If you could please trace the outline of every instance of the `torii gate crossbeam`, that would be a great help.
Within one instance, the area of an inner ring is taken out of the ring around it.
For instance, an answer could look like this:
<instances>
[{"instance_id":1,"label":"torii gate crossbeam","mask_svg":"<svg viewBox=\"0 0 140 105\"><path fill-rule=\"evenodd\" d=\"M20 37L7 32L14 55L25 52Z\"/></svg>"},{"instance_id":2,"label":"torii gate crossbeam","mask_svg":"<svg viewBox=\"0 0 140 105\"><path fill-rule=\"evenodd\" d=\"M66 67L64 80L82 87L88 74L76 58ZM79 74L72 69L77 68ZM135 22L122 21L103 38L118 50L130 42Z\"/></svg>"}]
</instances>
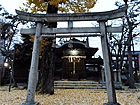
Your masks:
<instances>
[{"instance_id":1,"label":"torii gate crossbeam","mask_svg":"<svg viewBox=\"0 0 140 105\"><path fill-rule=\"evenodd\" d=\"M91 27L77 28L51 28L43 27L41 33L44 34L65 34L69 33L73 34L78 33L100 33L100 27ZM107 32L115 33L119 33L122 32L122 27L121 26L119 27L107 27ZM33 28L29 29L21 29L20 33L23 34L30 34L35 35L35 32L36 28Z\"/></svg>"},{"instance_id":2,"label":"torii gate crossbeam","mask_svg":"<svg viewBox=\"0 0 140 105\"><path fill-rule=\"evenodd\" d=\"M122 8L110 11L102 12L98 12L82 13L69 13L63 14L65 13L59 14L34 14L30 13L22 12L18 10L16 10L16 12L18 15L20 19L28 21L37 22L56 22L71 21L100 21L109 20L113 19L120 18L124 15L124 11L127 9L124 7Z\"/></svg>"},{"instance_id":3,"label":"torii gate crossbeam","mask_svg":"<svg viewBox=\"0 0 140 105\"><path fill-rule=\"evenodd\" d=\"M126 8L124 7L119 9L105 12L84 13L62 14L35 14L27 13L16 10L16 11L18 15L21 20L30 21L36 22L37 24L36 28L28 29L22 29L21 32L23 34L35 34L34 46L33 47L32 60L30 69L28 86L26 102L22 103L22 105L37 105L38 103L34 101L36 87L38 75L37 70L38 72L38 67L39 49L41 37L41 34L47 34L46 36L50 34L54 34L75 33L100 33L101 38L101 42L103 55L104 66L105 72L106 83L108 99L108 103L103 104L106 105L119 105L119 103L117 103L116 95L113 81L112 74L111 65L109 56L109 52L107 36L107 32L113 32L117 33L118 32L122 32L121 27L107 27L105 23L108 20L124 17ZM88 28L84 27L85 28L73 28L73 21L98 21L99 23L99 27L92 27ZM51 28L43 27L43 22L60 22L63 21L67 21L68 23L68 28L60 28L62 29L55 28ZM63 37L63 34L62 36L60 35L59 37Z\"/></svg>"}]
</instances>

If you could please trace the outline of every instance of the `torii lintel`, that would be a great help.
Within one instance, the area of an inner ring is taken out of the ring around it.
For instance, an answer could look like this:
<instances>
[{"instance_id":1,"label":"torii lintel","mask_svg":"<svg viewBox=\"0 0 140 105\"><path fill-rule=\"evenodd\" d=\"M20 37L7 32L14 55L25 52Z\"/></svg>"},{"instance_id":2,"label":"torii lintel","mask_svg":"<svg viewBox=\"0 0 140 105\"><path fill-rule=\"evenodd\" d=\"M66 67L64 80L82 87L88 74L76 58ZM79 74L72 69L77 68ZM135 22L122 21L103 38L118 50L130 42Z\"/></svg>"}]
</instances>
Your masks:
<instances>
[{"instance_id":1,"label":"torii lintel","mask_svg":"<svg viewBox=\"0 0 140 105\"><path fill-rule=\"evenodd\" d=\"M28 13L17 10L16 11L16 12L21 20L36 22L55 22L70 21L102 21L114 19L118 18L122 18L125 15L126 7L123 7L121 8L109 11L101 12L97 12L81 13L67 13L63 14L65 13L57 14L36 14Z\"/></svg>"}]
</instances>

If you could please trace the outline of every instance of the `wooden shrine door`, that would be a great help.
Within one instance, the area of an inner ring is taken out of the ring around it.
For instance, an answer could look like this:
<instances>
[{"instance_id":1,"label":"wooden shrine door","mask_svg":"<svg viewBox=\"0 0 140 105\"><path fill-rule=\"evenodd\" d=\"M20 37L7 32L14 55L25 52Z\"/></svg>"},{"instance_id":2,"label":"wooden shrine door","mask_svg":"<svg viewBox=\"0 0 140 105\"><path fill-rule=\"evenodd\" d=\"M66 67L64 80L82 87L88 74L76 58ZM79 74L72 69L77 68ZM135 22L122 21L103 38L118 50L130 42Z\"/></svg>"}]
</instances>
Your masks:
<instances>
[{"instance_id":1,"label":"wooden shrine door","mask_svg":"<svg viewBox=\"0 0 140 105\"><path fill-rule=\"evenodd\" d=\"M63 75L64 79L72 80L76 80L85 79L86 78L85 65L85 61L86 60L82 59L78 62L69 62L68 59L63 59Z\"/></svg>"}]
</instances>

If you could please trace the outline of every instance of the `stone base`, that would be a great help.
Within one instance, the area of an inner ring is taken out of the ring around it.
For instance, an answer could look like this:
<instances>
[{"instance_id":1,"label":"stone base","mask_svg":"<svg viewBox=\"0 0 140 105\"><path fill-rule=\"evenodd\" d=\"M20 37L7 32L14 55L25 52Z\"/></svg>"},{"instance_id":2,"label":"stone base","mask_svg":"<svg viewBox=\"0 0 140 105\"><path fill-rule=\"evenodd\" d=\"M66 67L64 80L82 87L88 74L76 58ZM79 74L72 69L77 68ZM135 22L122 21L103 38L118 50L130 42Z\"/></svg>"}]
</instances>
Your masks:
<instances>
[{"instance_id":1,"label":"stone base","mask_svg":"<svg viewBox=\"0 0 140 105\"><path fill-rule=\"evenodd\" d=\"M114 82L115 89L122 89L122 82ZM106 87L106 83L104 82L100 82L105 89Z\"/></svg>"},{"instance_id":2,"label":"stone base","mask_svg":"<svg viewBox=\"0 0 140 105\"><path fill-rule=\"evenodd\" d=\"M120 105L122 104L116 103L105 103L102 105Z\"/></svg>"},{"instance_id":3,"label":"stone base","mask_svg":"<svg viewBox=\"0 0 140 105\"><path fill-rule=\"evenodd\" d=\"M39 102L35 102L33 103L29 102L25 102L20 105L39 105Z\"/></svg>"}]
</instances>

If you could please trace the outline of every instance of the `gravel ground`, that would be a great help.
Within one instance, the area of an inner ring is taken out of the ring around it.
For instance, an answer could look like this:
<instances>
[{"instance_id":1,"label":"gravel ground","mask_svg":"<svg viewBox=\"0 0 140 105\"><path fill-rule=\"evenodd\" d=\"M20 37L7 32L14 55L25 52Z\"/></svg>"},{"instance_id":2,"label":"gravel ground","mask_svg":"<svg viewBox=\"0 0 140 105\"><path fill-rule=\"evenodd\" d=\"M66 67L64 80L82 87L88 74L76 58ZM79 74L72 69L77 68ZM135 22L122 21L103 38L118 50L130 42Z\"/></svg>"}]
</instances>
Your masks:
<instances>
[{"instance_id":1,"label":"gravel ground","mask_svg":"<svg viewBox=\"0 0 140 105\"><path fill-rule=\"evenodd\" d=\"M107 93L105 90L89 89L55 89L55 94L53 95L46 95L36 94L35 101L39 102L39 105L102 105L107 102ZM19 105L24 102L26 98L27 90L25 89L21 90L21 88L16 88L11 90L11 92L8 92L8 87L7 87L3 86L5 87L0 87L0 105ZM140 91L138 90L117 90L116 92L118 103L120 103L122 105L140 105L140 99L137 98L140 97Z\"/></svg>"}]
</instances>

